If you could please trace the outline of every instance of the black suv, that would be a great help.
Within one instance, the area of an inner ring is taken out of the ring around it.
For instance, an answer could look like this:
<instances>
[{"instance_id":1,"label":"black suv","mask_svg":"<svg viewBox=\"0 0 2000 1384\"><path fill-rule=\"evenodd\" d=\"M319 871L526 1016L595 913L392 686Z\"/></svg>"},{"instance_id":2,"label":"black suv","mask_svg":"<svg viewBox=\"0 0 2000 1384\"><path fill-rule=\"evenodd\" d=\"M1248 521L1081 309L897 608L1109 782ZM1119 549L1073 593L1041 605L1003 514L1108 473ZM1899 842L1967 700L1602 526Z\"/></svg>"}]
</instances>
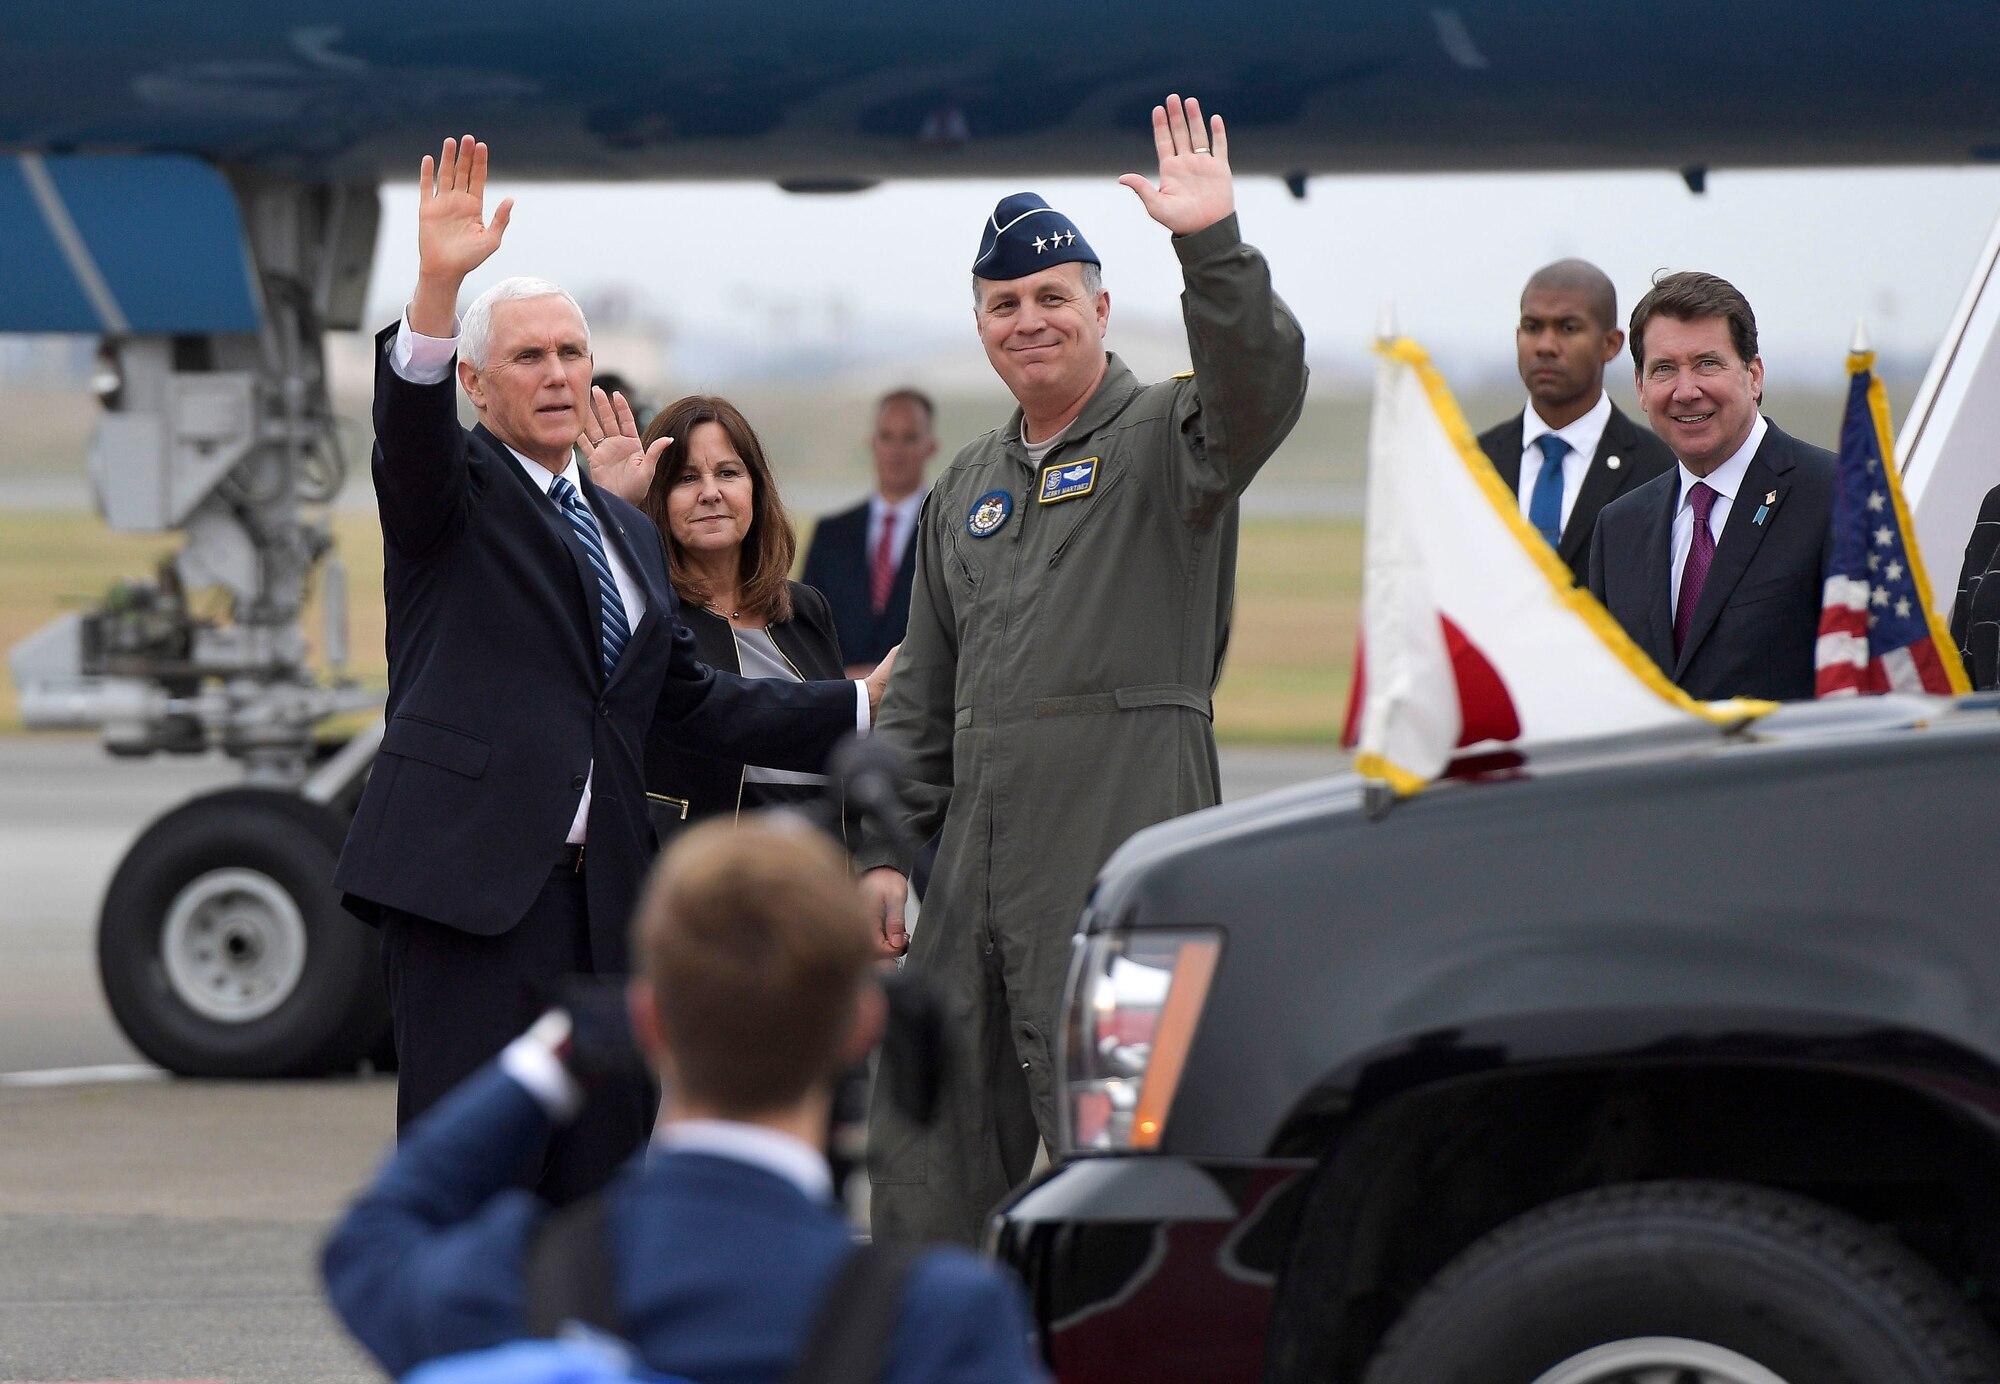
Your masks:
<instances>
[{"instance_id":1,"label":"black suv","mask_svg":"<svg viewBox=\"0 0 2000 1384\"><path fill-rule=\"evenodd\" d=\"M1062 1381L1312 1381L1330 1384L1883 1384L2000 1381L2000 700L1887 698L1787 707L1744 734L1581 744L1539 756L1470 758L1417 798L1371 812L1359 779L1341 777L1192 815L1136 835L1105 868L1082 920L1069 982L1057 1168L1001 1208L994 1247L1027 1280L1051 1363Z\"/></svg>"}]
</instances>

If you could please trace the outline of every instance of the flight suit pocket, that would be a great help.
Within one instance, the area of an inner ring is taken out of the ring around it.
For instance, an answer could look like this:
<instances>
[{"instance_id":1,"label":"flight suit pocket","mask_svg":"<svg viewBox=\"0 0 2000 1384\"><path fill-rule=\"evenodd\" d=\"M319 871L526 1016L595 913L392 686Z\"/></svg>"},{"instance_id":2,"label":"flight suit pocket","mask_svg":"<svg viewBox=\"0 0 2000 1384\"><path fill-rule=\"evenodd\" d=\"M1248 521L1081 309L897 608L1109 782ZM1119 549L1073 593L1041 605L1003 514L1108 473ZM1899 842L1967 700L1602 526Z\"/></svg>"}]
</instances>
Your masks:
<instances>
[{"instance_id":1,"label":"flight suit pocket","mask_svg":"<svg viewBox=\"0 0 2000 1384\"><path fill-rule=\"evenodd\" d=\"M482 777L490 756L490 743L481 736L404 712L392 718L386 728L381 746L382 752L420 761L471 778Z\"/></svg>"},{"instance_id":2,"label":"flight suit pocket","mask_svg":"<svg viewBox=\"0 0 2000 1384\"><path fill-rule=\"evenodd\" d=\"M1115 505L1118 493L1128 474L1123 469L1109 474L1094 493L1074 500L1058 501L1057 504L1072 506L1077 511L1066 530L1061 532L1050 555L1048 566L1053 569L1061 562L1082 534L1108 509Z\"/></svg>"},{"instance_id":3,"label":"flight suit pocket","mask_svg":"<svg viewBox=\"0 0 2000 1384\"><path fill-rule=\"evenodd\" d=\"M946 564L962 594L969 595L977 591L979 578L976 568L966 557L955 539L947 539L945 543Z\"/></svg>"}]
</instances>

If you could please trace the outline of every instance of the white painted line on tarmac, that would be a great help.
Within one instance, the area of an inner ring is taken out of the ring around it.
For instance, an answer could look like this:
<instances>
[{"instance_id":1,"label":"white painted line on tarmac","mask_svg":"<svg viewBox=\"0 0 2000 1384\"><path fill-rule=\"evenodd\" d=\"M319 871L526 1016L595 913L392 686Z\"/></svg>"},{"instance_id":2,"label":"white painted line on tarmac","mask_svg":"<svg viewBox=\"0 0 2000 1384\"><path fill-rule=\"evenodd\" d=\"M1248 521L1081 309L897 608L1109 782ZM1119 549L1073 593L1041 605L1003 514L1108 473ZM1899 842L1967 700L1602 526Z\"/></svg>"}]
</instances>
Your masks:
<instances>
[{"instance_id":1,"label":"white painted line on tarmac","mask_svg":"<svg viewBox=\"0 0 2000 1384\"><path fill-rule=\"evenodd\" d=\"M140 1082L166 1079L170 1075L166 1070L149 1064L132 1063L0 1073L0 1087L45 1087Z\"/></svg>"}]
</instances>

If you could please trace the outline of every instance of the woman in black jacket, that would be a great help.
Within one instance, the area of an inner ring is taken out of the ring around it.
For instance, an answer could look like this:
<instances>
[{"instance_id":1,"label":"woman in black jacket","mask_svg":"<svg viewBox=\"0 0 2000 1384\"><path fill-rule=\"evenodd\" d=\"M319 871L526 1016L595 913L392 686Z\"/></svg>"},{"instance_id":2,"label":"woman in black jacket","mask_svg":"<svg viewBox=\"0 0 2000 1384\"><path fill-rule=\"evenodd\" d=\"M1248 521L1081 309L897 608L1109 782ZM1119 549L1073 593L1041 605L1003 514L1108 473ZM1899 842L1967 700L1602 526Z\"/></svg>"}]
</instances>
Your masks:
<instances>
[{"instance_id":1,"label":"woman in black jacket","mask_svg":"<svg viewBox=\"0 0 2000 1384\"><path fill-rule=\"evenodd\" d=\"M797 542L760 443L741 411L722 398L691 395L670 405L653 419L643 437L648 447L664 436L672 438L639 505L657 525L666 541L670 577L682 602L682 618L693 634L705 664L745 676L836 680L844 675L829 604L819 590L788 580ZM711 758L655 727L646 746L645 771L649 808L662 848L688 823L717 815L821 797L827 791L825 778Z\"/></svg>"}]
</instances>

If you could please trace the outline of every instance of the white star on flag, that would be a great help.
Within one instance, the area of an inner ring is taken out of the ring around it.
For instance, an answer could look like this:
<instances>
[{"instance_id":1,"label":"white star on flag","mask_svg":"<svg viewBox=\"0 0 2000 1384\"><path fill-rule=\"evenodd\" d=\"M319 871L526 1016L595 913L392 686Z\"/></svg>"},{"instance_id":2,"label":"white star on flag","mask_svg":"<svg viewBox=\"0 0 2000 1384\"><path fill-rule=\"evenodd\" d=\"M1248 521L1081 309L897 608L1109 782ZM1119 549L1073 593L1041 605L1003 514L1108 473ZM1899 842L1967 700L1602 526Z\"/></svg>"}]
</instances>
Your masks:
<instances>
[{"instance_id":1,"label":"white star on flag","mask_svg":"<svg viewBox=\"0 0 2000 1384\"><path fill-rule=\"evenodd\" d=\"M1872 512L1881 512L1886 502L1886 497L1881 491L1870 492L1867 502L1868 509Z\"/></svg>"},{"instance_id":2,"label":"white star on flag","mask_svg":"<svg viewBox=\"0 0 2000 1384\"><path fill-rule=\"evenodd\" d=\"M1886 606L1888 602L1888 593L1885 587L1876 586L1871 589L1871 603L1876 606Z\"/></svg>"},{"instance_id":3,"label":"white star on flag","mask_svg":"<svg viewBox=\"0 0 2000 1384\"><path fill-rule=\"evenodd\" d=\"M1901 581L1905 568L1900 562L1891 560L1886 569L1886 575L1890 581Z\"/></svg>"},{"instance_id":4,"label":"white star on flag","mask_svg":"<svg viewBox=\"0 0 2000 1384\"><path fill-rule=\"evenodd\" d=\"M1871 572L1879 569L1881 560L1878 554L1870 553L1867 557L1867 564Z\"/></svg>"},{"instance_id":5,"label":"white star on flag","mask_svg":"<svg viewBox=\"0 0 2000 1384\"><path fill-rule=\"evenodd\" d=\"M1744 700L1704 704L1688 698L1642 652L1523 519L1518 503L1480 449L1450 393L1420 346L1400 337L1377 346L1380 362L1369 437L1362 645L1346 738L1357 746L1356 771L1404 797L1446 769L1458 749L1480 744L1540 745L1565 740L1663 729L1705 735L1773 710L1773 703Z\"/></svg>"},{"instance_id":6,"label":"white star on flag","mask_svg":"<svg viewBox=\"0 0 2000 1384\"><path fill-rule=\"evenodd\" d=\"M1890 546L1893 541L1893 534L1890 528L1884 526L1877 529L1874 533L1874 541L1879 546Z\"/></svg>"},{"instance_id":7,"label":"white star on flag","mask_svg":"<svg viewBox=\"0 0 2000 1384\"><path fill-rule=\"evenodd\" d=\"M1901 618L1908 618L1911 611L1911 604L1907 597L1898 599L1895 606L1896 614Z\"/></svg>"}]
</instances>

